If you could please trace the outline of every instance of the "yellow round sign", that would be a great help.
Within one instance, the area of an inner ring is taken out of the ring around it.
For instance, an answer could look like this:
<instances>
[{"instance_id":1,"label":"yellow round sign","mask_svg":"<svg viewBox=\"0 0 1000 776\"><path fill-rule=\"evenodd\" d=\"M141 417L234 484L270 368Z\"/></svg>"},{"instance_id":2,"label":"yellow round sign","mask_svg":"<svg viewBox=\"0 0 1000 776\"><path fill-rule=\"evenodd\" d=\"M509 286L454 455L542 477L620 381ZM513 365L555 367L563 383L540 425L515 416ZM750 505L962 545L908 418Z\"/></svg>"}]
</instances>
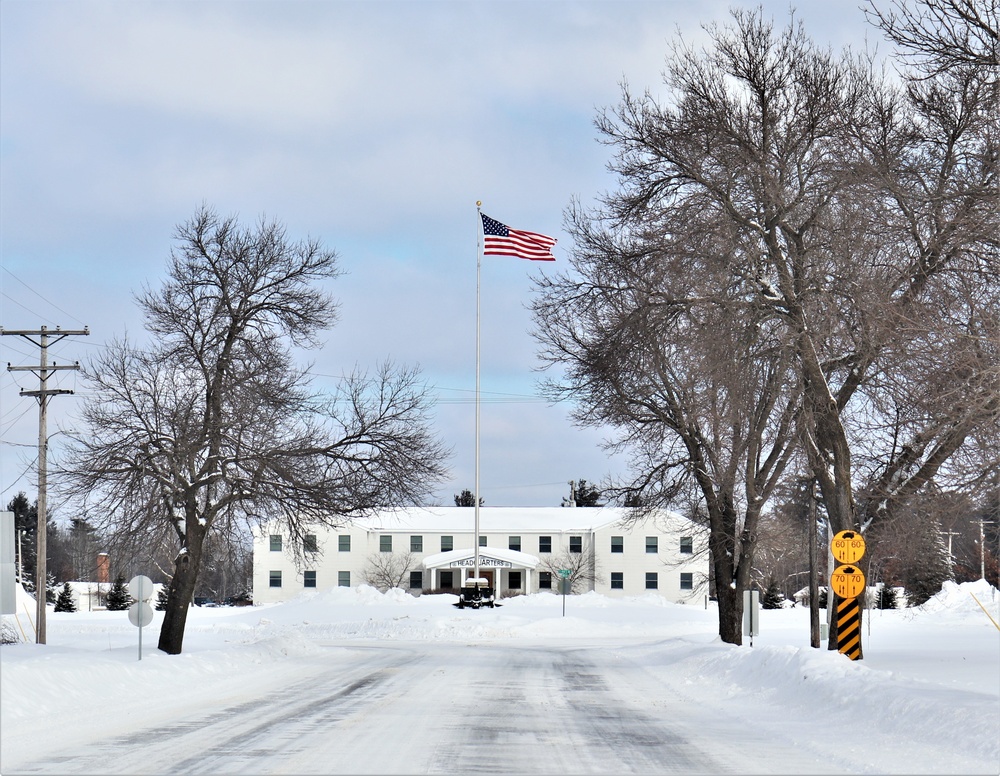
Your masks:
<instances>
[{"instance_id":1,"label":"yellow round sign","mask_svg":"<svg viewBox=\"0 0 1000 776\"><path fill-rule=\"evenodd\" d=\"M830 578L831 588L836 595L843 599L853 599L862 594L865 589L865 577L861 570L853 566L841 565L835 569Z\"/></svg>"},{"instance_id":2,"label":"yellow round sign","mask_svg":"<svg viewBox=\"0 0 1000 776\"><path fill-rule=\"evenodd\" d=\"M837 561L844 564L850 564L855 563L864 555L866 547L864 539L860 533L853 531L839 531L831 541L831 551Z\"/></svg>"}]
</instances>

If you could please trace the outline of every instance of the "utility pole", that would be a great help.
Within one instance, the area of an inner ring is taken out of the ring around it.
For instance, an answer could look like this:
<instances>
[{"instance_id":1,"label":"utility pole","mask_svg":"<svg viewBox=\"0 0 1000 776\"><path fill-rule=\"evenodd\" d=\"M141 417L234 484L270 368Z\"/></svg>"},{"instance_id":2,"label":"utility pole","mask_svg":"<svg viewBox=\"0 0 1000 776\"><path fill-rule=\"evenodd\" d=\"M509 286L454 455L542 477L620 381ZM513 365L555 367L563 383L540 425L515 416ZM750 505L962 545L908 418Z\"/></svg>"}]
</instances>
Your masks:
<instances>
[{"instance_id":1,"label":"utility pole","mask_svg":"<svg viewBox=\"0 0 1000 776\"><path fill-rule=\"evenodd\" d=\"M63 366L48 363L47 350L49 346L68 336L86 336L90 333L87 327L80 331L65 331L58 327L52 333L44 325L38 330L22 330L8 331L0 327L0 335L21 336L40 348L40 364L36 366L13 366L8 362L8 371L33 371L39 378L39 389L35 391L20 390L20 395L37 397L39 405L38 463L37 529L36 538L36 644L46 644L47 544L46 540L47 522L46 507L47 485L47 409L49 396L74 393L70 389L48 389L47 383L50 373L61 370L79 370L79 363Z\"/></svg>"}]
</instances>

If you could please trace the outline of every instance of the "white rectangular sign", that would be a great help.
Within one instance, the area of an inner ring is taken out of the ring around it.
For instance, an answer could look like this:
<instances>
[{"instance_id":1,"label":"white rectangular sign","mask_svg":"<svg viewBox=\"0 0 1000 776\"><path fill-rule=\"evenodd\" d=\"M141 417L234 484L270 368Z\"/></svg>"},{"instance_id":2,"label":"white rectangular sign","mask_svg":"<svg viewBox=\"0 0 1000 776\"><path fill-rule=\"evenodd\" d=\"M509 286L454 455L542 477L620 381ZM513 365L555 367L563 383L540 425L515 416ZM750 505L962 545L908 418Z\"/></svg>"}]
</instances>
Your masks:
<instances>
[{"instance_id":1,"label":"white rectangular sign","mask_svg":"<svg viewBox=\"0 0 1000 776\"><path fill-rule=\"evenodd\" d=\"M483 568L512 568L512 562L486 556L480 556L479 561L479 566ZM450 567L475 567L475 558L469 558L450 562Z\"/></svg>"}]
</instances>

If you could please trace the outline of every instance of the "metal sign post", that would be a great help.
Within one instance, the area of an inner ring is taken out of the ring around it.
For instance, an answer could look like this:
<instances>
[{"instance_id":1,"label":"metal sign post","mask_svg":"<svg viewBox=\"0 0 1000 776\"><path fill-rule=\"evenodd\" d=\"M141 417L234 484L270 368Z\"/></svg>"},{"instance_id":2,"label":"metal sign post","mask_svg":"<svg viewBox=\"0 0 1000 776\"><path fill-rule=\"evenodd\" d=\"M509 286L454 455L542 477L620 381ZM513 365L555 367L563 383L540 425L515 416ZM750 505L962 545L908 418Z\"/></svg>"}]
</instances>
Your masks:
<instances>
[{"instance_id":1,"label":"metal sign post","mask_svg":"<svg viewBox=\"0 0 1000 776\"><path fill-rule=\"evenodd\" d=\"M753 647L753 637L759 633L759 597L760 595L758 590L744 590L743 594L744 606L743 613L744 635L750 636L750 646Z\"/></svg>"},{"instance_id":2,"label":"metal sign post","mask_svg":"<svg viewBox=\"0 0 1000 776\"><path fill-rule=\"evenodd\" d=\"M560 578L559 583L560 589L562 596L562 616L565 617L566 596L571 586L571 582L569 578L571 574L571 569L559 569L558 572Z\"/></svg>"},{"instance_id":3,"label":"metal sign post","mask_svg":"<svg viewBox=\"0 0 1000 776\"><path fill-rule=\"evenodd\" d=\"M151 623L153 616L153 611L147 600L152 594L153 586L151 581L148 577L140 575L129 581L128 588L129 595L136 600L130 607L128 613L129 621L139 629L138 650L138 660L142 660L142 628Z\"/></svg>"}]
</instances>

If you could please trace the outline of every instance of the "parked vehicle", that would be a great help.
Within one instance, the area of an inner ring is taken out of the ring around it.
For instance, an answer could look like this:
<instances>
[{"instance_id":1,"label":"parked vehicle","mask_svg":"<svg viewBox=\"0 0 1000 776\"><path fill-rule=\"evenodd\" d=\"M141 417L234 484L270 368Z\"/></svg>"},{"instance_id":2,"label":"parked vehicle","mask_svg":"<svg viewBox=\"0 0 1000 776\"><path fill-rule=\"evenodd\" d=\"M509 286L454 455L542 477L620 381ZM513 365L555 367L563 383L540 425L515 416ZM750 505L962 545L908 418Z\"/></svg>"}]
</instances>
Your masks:
<instances>
[{"instance_id":1,"label":"parked vehicle","mask_svg":"<svg viewBox=\"0 0 1000 776\"><path fill-rule=\"evenodd\" d=\"M486 578L470 578L464 582L460 591L459 600L455 605L459 608L470 607L476 609L487 606L493 609L495 605L494 590Z\"/></svg>"}]
</instances>

